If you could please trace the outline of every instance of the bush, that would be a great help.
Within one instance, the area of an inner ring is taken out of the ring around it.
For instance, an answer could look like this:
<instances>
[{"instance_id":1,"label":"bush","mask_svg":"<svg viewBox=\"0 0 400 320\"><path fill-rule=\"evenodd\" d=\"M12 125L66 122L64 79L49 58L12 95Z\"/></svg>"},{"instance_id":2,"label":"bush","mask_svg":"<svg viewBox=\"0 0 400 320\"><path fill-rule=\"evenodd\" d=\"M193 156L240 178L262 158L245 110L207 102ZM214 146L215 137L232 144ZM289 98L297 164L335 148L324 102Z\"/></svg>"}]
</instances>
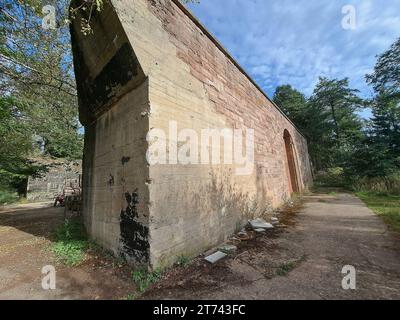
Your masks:
<instances>
[{"instance_id":1,"label":"bush","mask_svg":"<svg viewBox=\"0 0 400 320\"><path fill-rule=\"evenodd\" d=\"M0 205L13 203L18 201L19 199L17 192L8 190L6 189L0 189Z\"/></svg>"},{"instance_id":2,"label":"bush","mask_svg":"<svg viewBox=\"0 0 400 320\"><path fill-rule=\"evenodd\" d=\"M337 167L333 168L330 168L325 171L321 172L318 173L315 179L315 181L314 185L317 187L334 187L339 188L346 187L347 183L346 178L344 174L343 168Z\"/></svg>"}]
</instances>

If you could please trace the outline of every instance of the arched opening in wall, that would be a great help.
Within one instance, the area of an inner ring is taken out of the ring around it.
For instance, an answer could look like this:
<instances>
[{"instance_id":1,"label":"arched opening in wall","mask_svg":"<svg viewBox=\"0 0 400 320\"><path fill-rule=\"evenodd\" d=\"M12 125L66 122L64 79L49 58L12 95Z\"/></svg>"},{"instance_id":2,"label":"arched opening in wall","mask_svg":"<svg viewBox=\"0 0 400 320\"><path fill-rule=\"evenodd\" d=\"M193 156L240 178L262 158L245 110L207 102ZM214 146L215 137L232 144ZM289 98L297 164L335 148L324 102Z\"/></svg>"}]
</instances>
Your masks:
<instances>
[{"instance_id":1,"label":"arched opening in wall","mask_svg":"<svg viewBox=\"0 0 400 320\"><path fill-rule=\"evenodd\" d=\"M284 138L286 154L287 162L286 160L288 171L289 187L290 193L297 192L299 192L299 184L297 171L295 155L292 137L291 137L290 133L286 130L284 132Z\"/></svg>"}]
</instances>

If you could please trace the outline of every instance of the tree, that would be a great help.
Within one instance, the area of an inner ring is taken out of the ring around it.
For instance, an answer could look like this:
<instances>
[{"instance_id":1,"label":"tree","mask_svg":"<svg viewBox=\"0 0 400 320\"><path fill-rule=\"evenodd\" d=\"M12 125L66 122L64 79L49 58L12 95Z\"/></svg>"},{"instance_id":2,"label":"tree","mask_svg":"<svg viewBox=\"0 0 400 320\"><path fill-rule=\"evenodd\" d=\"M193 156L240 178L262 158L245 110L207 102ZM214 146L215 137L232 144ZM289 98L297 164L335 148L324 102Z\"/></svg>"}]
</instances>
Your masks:
<instances>
[{"instance_id":1,"label":"tree","mask_svg":"<svg viewBox=\"0 0 400 320\"><path fill-rule=\"evenodd\" d=\"M3 14L0 23L0 69L3 74L0 85L0 90L2 97L11 97L25 106L24 115L29 122L31 135L39 135L46 141L45 149L48 154L59 157L80 158L82 143L78 131L79 127L77 101L71 54L69 33L67 23L54 30L42 29L41 8L40 1L31 1L21 2L13 0L6 0L1 10ZM57 2L59 16L62 17L69 1L65 0ZM69 145L65 144L69 141Z\"/></svg>"},{"instance_id":2,"label":"tree","mask_svg":"<svg viewBox=\"0 0 400 320\"><path fill-rule=\"evenodd\" d=\"M367 82L372 85L376 93L370 104L373 116L370 122L365 143L358 148L358 153L354 160L356 168L359 172L362 171L369 176L386 176L398 171L400 168L400 39L398 39L388 50L378 57L373 73L366 76Z\"/></svg>"},{"instance_id":3,"label":"tree","mask_svg":"<svg viewBox=\"0 0 400 320\"><path fill-rule=\"evenodd\" d=\"M373 86L374 90L378 93L385 92L385 95L394 95L398 96L400 93L400 37L386 52L379 56L376 64L373 73L366 76L367 82Z\"/></svg>"},{"instance_id":4,"label":"tree","mask_svg":"<svg viewBox=\"0 0 400 320\"><path fill-rule=\"evenodd\" d=\"M288 85L278 87L274 95L274 100L283 110L306 137L308 141L310 155L316 170L323 170L333 166L342 166L347 160L349 155L352 151L353 146L363 135L361 131L362 123L356 113L363 105L363 101L356 95L357 91L350 88L347 79L340 80L334 79L320 78L319 82L316 86L312 96L308 99L301 93Z\"/></svg>"},{"instance_id":5,"label":"tree","mask_svg":"<svg viewBox=\"0 0 400 320\"><path fill-rule=\"evenodd\" d=\"M22 173L27 170L26 161L27 163L26 155L32 148L29 124L23 113L24 106L19 104L13 97L1 97L0 100L0 170L8 171L18 173Z\"/></svg>"},{"instance_id":6,"label":"tree","mask_svg":"<svg viewBox=\"0 0 400 320\"><path fill-rule=\"evenodd\" d=\"M36 174L44 170L44 167L36 164L27 158L32 149L32 144L30 124L23 111L27 108L12 97L0 97L0 189L11 187L17 190L19 194L24 195L26 190L27 176Z\"/></svg>"},{"instance_id":7,"label":"tree","mask_svg":"<svg viewBox=\"0 0 400 320\"><path fill-rule=\"evenodd\" d=\"M1 120L0 131L2 136L0 162L1 178L8 176L26 176L34 174L41 168L36 165L30 160L35 150L32 138L39 135L45 143L44 148L45 153L51 156L71 158L81 158L83 143L79 128L77 101L70 46L68 24L59 24L58 29L43 29L42 24L42 6L41 1L28 1L4 0L0 8L0 100ZM63 0L56 2L57 8L57 21L61 21L69 1Z\"/></svg>"},{"instance_id":8,"label":"tree","mask_svg":"<svg viewBox=\"0 0 400 320\"><path fill-rule=\"evenodd\" d=\"M364 107L363 100L357 96L358 90L349 88L348 78L340 80L334 79L331 80L320 76L319 82L316 86L310 101L320 109L329 113L329 121L333 129L332 136L338 148L346 146L346 144L350 143L354 138L358 138L362 124L355 112Z\"/></svg>"},{"instance_id":9,"label":"tree","mask_svg":"<svg viewBox=\"0 0 400 320\"><path fill-rule=\"evenodd\" d=\"M306 114L307 106L307 101L304 95L300 92L293 88L289 85L284 85L276 88L273 100L281 109L294 123L298 128L302 131L306 130L307 119L305 118Z\"/></svg>"},{"instance_id":10,"label":"tree","mask_svg":"<svg viewBox=\"0 0 400 320\"><path fill-rule=\"evenodd\" d=\"M374 139L377 143L384 144L387 148L391 157L395 158L400 156L400 114L399 99L395 99L392 95L382 92L374 98L372 105L373 114L372 123L372 132Z\"/></svg>"}]
</instances>

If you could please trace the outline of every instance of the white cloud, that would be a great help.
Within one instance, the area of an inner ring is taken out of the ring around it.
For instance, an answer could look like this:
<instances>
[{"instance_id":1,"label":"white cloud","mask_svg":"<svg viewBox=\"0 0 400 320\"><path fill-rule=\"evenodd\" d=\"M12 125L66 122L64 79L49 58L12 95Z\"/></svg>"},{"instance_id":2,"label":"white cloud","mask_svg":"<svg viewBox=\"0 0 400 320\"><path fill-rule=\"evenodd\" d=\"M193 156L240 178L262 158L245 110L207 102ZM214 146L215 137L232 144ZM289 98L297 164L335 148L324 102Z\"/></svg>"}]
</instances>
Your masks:
<instances>
[{"instance_id":1,"label":"white cloud","mask_svg":"<svg viewBox=\"0 0 400 320\"><path fill-rule=\"evenodd\" d=\"M339 78L349 77L351 85L358 89L366 96L370 95L370 90L365 83L364 75L372 70L376 60L375 56L384 51L400 36L400 0L373 1L367 0L341 0L337 1L322 0L201 0L200 4L191 6L193 11L205 25L268 93L272 95L277 85L289 83L309 96L320 75ZM357 16L357 29L353 31L341 29L342 16L341 8L348 4L355 5Z\"/></svg>"}]
</instances>

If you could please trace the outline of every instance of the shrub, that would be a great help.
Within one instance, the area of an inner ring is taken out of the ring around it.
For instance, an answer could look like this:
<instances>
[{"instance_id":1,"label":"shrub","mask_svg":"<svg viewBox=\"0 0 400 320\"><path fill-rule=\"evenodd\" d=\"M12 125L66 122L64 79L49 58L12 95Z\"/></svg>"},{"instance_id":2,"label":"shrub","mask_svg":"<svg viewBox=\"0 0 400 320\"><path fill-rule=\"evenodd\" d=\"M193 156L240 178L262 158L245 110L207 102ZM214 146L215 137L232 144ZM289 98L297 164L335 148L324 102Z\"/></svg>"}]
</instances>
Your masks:
<instances>
[{"instance_id":1,"label":"shrub","mask_svg":"<svg viewBox=\"0 0 400 320\"><path fill-rule=\"evenodd\" d=\"M13 203L18 201L19 199L17 192L15 192L5 189L0 189L0 205Z\"/></svg>"},{"instance_id":2,"label":"shrub","mask_svg":"<svg viewBox=\"0 0 400 320\"><path fill-rule=\"evenodd\" d=\"M333 168L330 168L325 171L321 172L318 173L315 180L315 186L318 187L335 187L339 188L347 186L347 182L345 177L343 168L337 167Z\"/></svg>"}]
</instances>

